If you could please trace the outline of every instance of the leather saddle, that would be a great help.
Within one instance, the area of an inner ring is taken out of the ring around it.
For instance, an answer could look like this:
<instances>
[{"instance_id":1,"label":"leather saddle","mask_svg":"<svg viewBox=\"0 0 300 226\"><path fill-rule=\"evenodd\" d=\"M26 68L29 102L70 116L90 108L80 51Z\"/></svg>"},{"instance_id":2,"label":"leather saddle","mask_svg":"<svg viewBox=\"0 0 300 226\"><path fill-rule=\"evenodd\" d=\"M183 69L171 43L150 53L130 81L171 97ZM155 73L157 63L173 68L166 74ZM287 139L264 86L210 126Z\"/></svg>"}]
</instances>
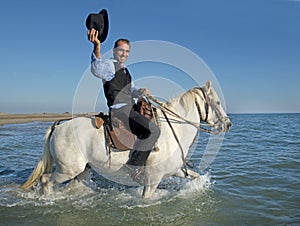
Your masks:
<instances>
[{"instance_id":1,"label":"leather saddle","mask_svg":"<svg viewBox=\"0 0 300 226\"><path fill-rule=\"evenodd\" d=\"M98 129L103 126L104 126L107 143L111 148L118 149L119 151L123 151L131 149L133 149L133 146L136 140L136 135L131 132L131 131L127 129L122 121L112 115L110 116L101 112L100 114L95 116L95 125ZM156 109L151 106L147 101L142 98L143 99L139 100L136 106L136 110L143 115L149 119L152 120L154 119L153 114L153 112L156 112Z\"/></svg>"}]
</instances>

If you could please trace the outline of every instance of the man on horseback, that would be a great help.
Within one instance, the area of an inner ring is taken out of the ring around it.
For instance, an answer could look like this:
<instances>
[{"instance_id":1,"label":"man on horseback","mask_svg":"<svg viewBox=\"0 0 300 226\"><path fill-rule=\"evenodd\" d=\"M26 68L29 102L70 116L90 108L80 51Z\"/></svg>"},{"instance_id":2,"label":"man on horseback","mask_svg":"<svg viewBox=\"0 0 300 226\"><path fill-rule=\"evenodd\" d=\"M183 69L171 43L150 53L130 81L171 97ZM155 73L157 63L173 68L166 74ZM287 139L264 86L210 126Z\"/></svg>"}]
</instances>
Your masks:
<instances>
[{"instance_id":1,"label":"man on horseback","mask_svg":"<svg viewBox=\"0 0 300 226\"><path fill-rule=\"evenodd\" d=\"M122 121L128 129L138 137L135 143L129 159L124 167L131 177L140 183L140 175L145 165L146 161L160 134L160 130L157 125L135 110L135 105L134 98L149 94L149 89L141 89L137 90L133 82L129 71L126 67L125 64L130 52L130 42L126 39L118 39L115 43L113 51L113 58L104 60L101 59L100 50L101 45L98 31L92 28L88 30L88 38L94 45L94 49L92 54L91 71L93 75L101 79L103 83L105 96L107 100L107 104L109 108L110 114Z\"/></svg>"}]
</instances>

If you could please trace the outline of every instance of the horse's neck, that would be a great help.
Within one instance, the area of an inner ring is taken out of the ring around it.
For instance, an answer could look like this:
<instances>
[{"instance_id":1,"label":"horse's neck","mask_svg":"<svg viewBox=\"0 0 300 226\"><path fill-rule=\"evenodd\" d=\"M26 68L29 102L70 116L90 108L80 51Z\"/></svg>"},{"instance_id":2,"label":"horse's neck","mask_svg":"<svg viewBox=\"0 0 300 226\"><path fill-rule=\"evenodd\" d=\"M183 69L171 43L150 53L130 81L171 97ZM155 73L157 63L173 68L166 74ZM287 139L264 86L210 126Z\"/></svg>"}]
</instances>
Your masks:
<instances>
[{"instance_id":1,"label":"horse's neck","mask_svg":"<svg viewBox=\"0 0 300 226\"><path fill-rule=\"evenodd\" d=\"M195 98L191 91L187 91L189 92L185 93L176 99L170 102L170 108L172 109L183 118L189 121L195 122L199 122L199 115L195 102Z\"/></svg>"},{"instance_id":2,"label":"horse's neck","mask_svg":"<svg viewBox=\"0 0 300 226\"><path fill-rule=\"evenodd\" d=\"M180 118L175 116L171 114L167 116L176 121L177 120L182 123L171 123L174 128L175 132L183 146L188 147L191 145L194 139L197 134L197 128L187 122L187 121L191 122L196 123L200 122L200 116L197 109L195 102L195 98L193 94L189 93L187 93L172 101L168 103L168 108L180 116ZM168 127L169 127L168 123L163 124ZM174 134L170 134L170 136L174 136ZM187 148L186 153L184 154L186 154L188 150Z\"/></svg>"}]
</instances>

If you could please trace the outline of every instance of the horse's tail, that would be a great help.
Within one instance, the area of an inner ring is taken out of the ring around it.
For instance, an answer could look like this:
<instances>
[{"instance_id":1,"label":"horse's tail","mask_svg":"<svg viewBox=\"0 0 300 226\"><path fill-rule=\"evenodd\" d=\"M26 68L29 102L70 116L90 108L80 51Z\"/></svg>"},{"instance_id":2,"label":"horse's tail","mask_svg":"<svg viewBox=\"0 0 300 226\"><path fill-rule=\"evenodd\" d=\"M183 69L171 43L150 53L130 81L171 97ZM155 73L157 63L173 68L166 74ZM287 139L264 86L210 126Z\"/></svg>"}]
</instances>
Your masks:
<instances>
[{"instance_id":1,"label":"horse's tail","mask_svg":"<svg viewBox=\"0 0 300 226\"><path fill-rule=\"evenodd\" d=\"M50 127L46 132L44 139L44 146L43 153L35 168L25 183L19 187L25 189L31 187L37 179L41 177L44 173L44 172L49 173L53 172L52 171L53 158L52 157L50 153L49 141L54 128L55 127Z\"/></svg>"}]
</instances>

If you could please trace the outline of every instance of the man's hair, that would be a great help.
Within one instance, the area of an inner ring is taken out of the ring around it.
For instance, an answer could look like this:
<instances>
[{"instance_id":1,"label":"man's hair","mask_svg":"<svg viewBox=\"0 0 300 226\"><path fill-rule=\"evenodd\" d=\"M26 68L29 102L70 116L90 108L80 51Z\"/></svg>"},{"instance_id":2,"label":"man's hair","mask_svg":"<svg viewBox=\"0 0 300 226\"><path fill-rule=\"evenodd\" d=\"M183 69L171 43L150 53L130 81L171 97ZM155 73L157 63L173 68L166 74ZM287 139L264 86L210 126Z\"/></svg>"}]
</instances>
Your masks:
<instances>
[{"instance_id":1,"label":"man's hair","mask_svg":"<svg viewBox=\"0 0 300 226\"><path fill-rule=\"evenodd\" d=\"M121 39L116 40L114 44L114 48L118 47L119 43L120 42L124 42L128 44L130 47L130 41L129 40L124 38L119 38Z\"/></svg>"}]
</instances>

